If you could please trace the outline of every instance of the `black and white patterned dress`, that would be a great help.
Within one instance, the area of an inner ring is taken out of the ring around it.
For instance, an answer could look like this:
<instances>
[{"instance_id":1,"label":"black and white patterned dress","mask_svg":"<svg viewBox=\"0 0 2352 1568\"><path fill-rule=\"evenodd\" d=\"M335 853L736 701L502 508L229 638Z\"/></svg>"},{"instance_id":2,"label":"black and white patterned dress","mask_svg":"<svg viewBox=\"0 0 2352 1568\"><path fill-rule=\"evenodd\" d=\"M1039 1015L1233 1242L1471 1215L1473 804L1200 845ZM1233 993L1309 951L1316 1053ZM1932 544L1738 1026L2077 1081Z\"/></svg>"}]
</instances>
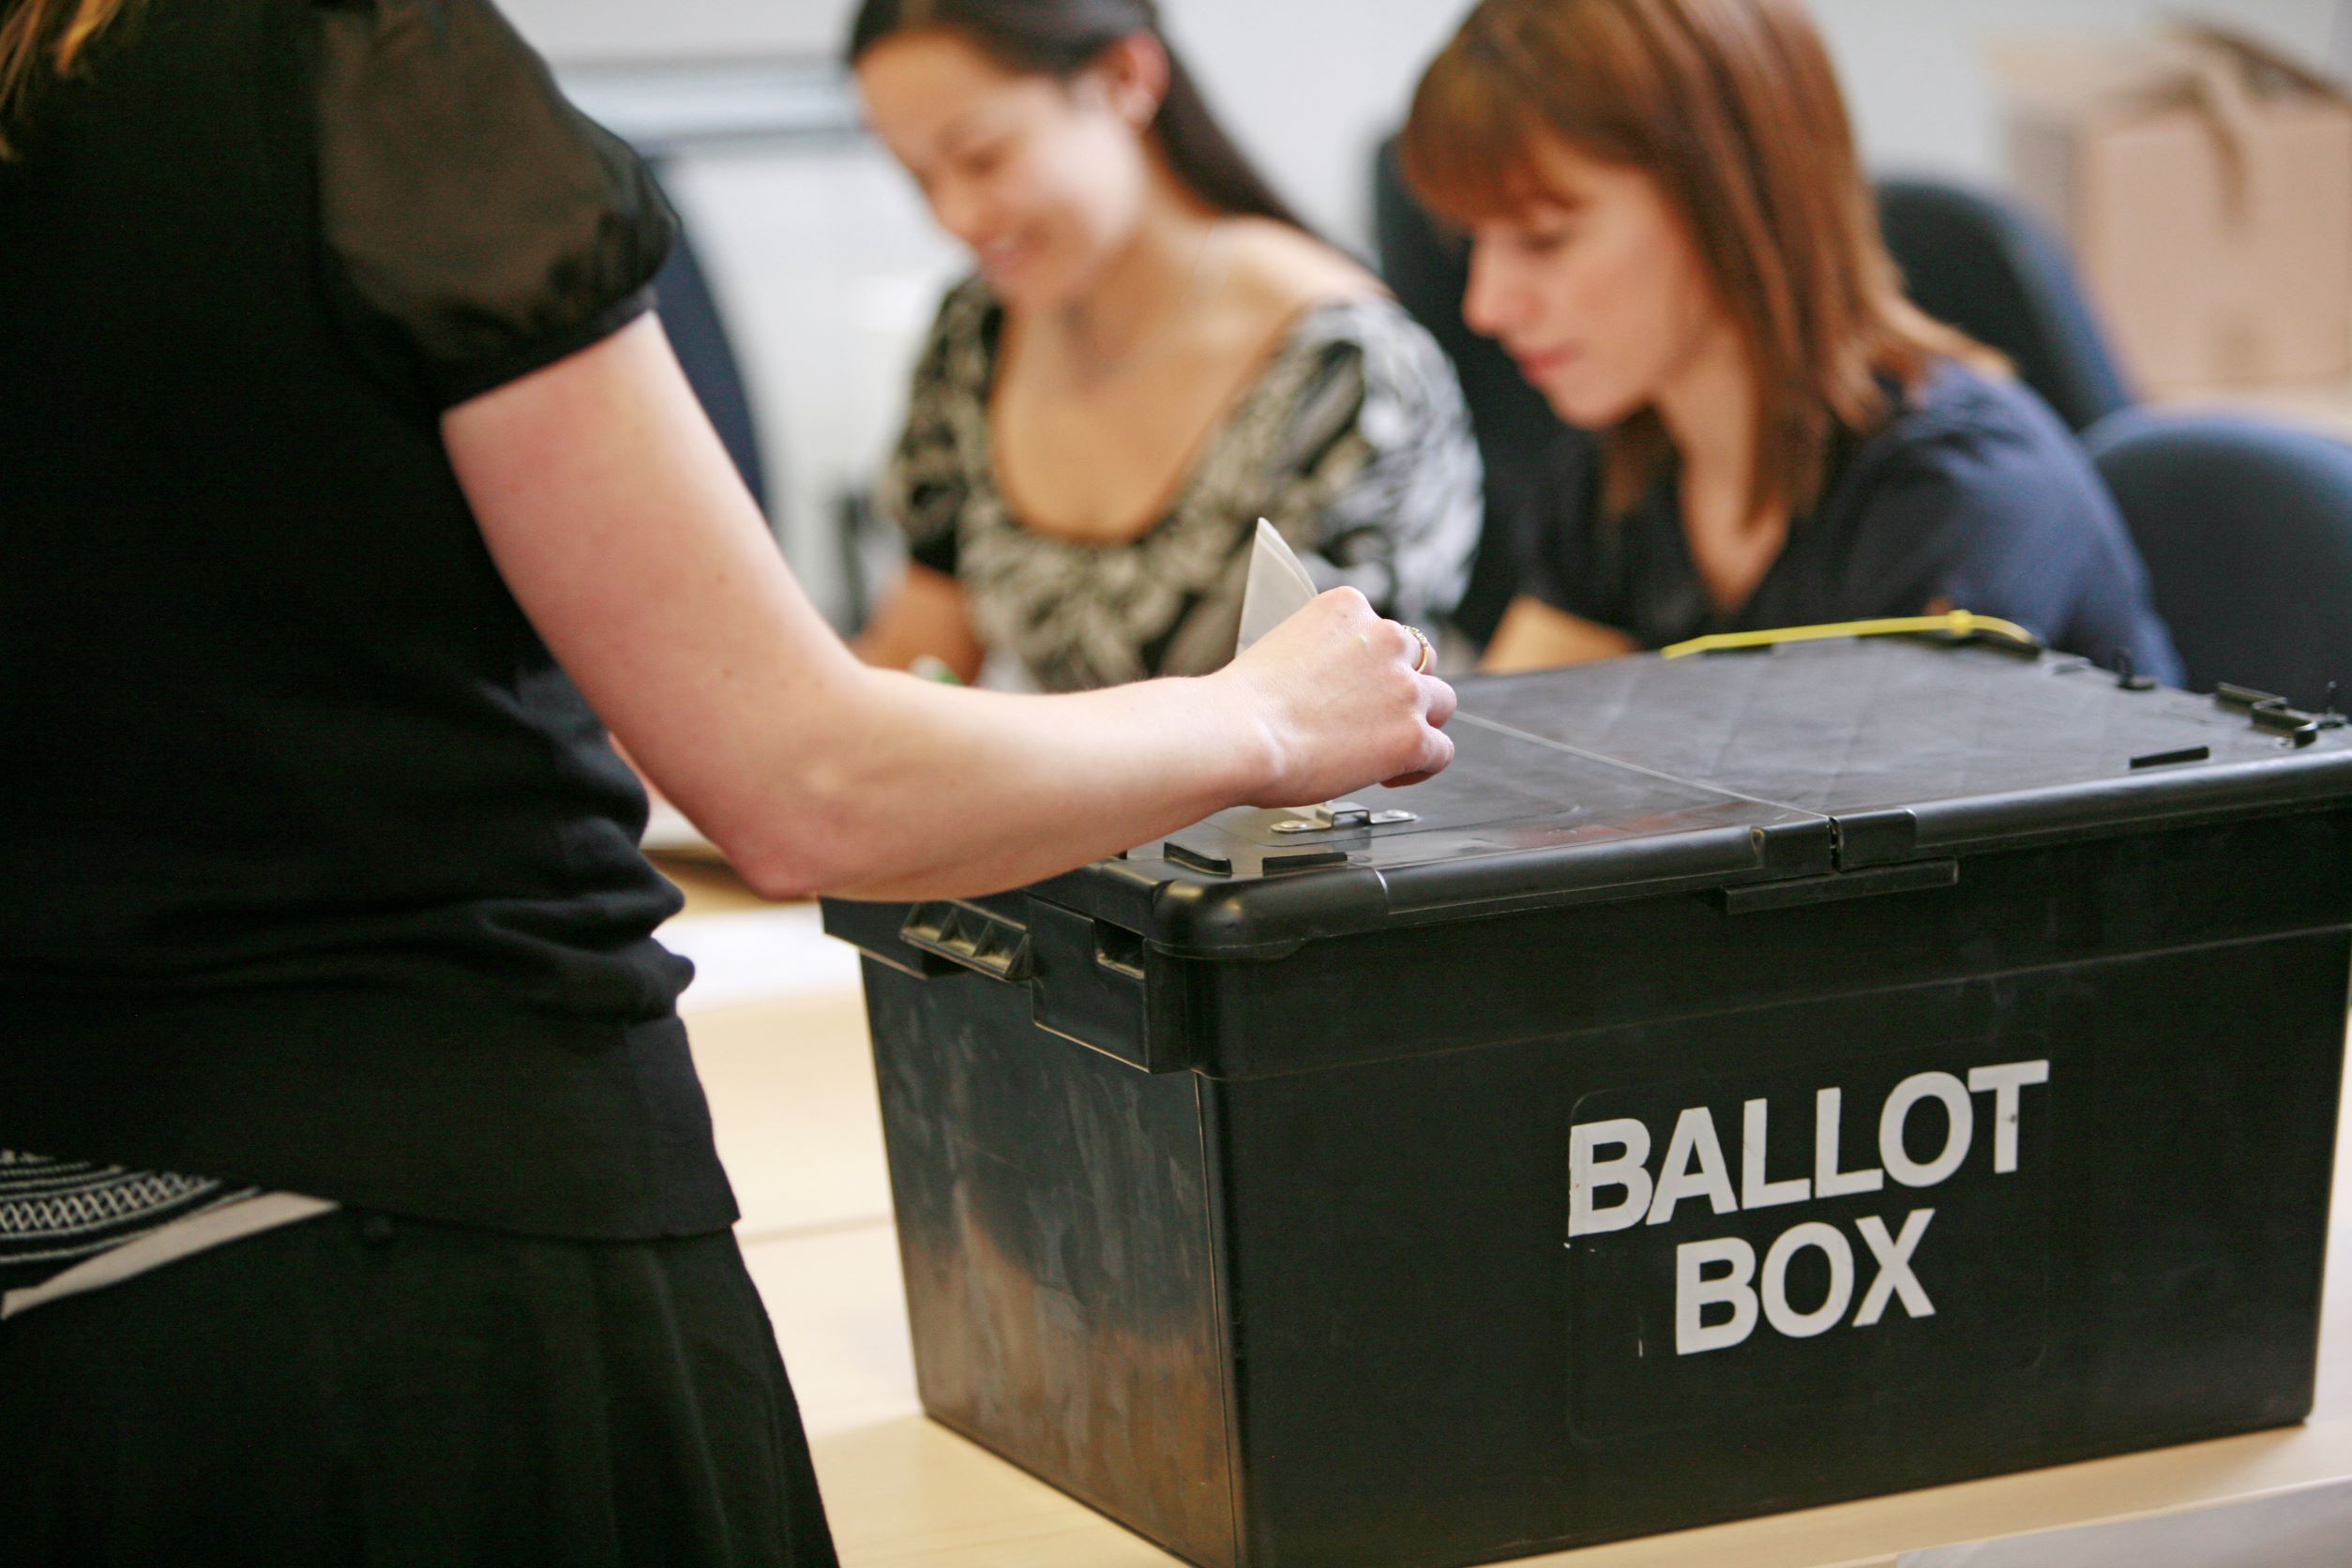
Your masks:
<instances>
[{"instance_id":1,"label":"black and white patterned dress","mask_svg":"<svg viewBox=\"0 0 2352 1568\"><path fill-rule=\"evenodd\" d=\"M1385 295L1333 301L1303 311L1229 415L1202 445L1167 513L1138 536L1113 544L1067 539L1024 526L994 479L988 404L1004 319L1002 304L975 279L947 294L917 366L906 428L880 488L882 509L905 531L913 561L958 580L974 632L990 650L1012 653L1041 690L1074 690L1216 669L1232 656L1256 519L1274 522L1322 589L1353 584L1385 614L1424 625L1449 612L1464 585L1481 523L1481 467L1452 365L1426 333Z\"/></svg>"}]
</instances>

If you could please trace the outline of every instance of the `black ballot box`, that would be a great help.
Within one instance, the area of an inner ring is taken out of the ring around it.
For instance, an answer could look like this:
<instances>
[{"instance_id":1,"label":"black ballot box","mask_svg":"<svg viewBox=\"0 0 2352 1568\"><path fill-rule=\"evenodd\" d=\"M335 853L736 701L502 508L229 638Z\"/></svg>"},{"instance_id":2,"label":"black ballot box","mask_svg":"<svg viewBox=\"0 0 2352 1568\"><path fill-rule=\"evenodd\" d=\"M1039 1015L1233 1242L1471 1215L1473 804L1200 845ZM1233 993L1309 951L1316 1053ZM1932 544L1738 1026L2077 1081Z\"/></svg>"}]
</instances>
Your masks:
<instances>
[{"instance_id":1,"label":"black ballot box","mask_svg":"<svg viewBox=\"0 0 2352 1568\"><path fill-rule=\"evenodd\" d=\"M908 905L828 902L827 927L862 949L921 1397L929 1414L1195 1563L1268 1568L1462 1564L2298 1422L2311 1407L2352 942L2352 731L2254 693L2149 690L2078 660L1976 644L1871 639L1464 681L1454 768L1423 788L1365 792L1374 820L1237 809L1130 853L1001 897Z\"/></svg>"}]
</instances>

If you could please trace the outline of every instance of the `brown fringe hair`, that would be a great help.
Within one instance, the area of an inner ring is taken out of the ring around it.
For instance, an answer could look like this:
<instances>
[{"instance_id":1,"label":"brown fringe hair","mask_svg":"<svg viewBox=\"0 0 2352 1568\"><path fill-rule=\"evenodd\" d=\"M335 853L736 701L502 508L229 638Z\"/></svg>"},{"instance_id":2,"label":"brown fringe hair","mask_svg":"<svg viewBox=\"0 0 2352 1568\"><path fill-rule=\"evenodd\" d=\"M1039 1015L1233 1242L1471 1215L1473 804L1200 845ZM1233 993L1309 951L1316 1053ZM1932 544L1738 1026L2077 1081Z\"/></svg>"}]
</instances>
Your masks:
<instances>
[{"instance_id":1,"label":"brown fringe hair","mask_svg":"<svg viewBox=\"0 0 2352 1568\"><path fill-rule=\"evenodd\" d=\"M1916 388L1939 355L1998 369L2000 357L1910 305L1885 245L1831 58L1800 0L1482 0L1421 80L1399 145L1404 173L1418 196L1440 219L1458 228L1515 214L1546 193L1535 152L1545 136L1589 158L1650 174L1684 224L1714 292L1747 349L1758 391L1751 505L1802 515L1819 500L1839 430L1866 433L1892 415L1880 376ZM1605 504L1615 513L1637 501L1671 447L1655 409L1643 409L1606 433Z\"/></svg>"},{"instance_id":2,"label":"brown fringe hair","mask_svg":"<svg viewBox=\"0 0 2352 1568\"><path fill-rule=\"evenodd\" d=\"M14 155L8 134L11 128L21 125L37 92L49 80L67 74L98 33L134 0L0 0L0 159Z\"/></svg>"}]
</instances>

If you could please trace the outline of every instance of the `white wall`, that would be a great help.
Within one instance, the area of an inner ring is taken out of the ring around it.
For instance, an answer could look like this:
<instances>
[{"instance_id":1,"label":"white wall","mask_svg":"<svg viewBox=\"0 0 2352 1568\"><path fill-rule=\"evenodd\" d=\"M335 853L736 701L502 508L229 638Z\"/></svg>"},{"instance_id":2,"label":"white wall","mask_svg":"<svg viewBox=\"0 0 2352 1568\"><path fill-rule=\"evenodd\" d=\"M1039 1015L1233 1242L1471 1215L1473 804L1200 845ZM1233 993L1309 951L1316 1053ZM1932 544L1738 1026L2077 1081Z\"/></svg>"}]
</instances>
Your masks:
<instances>
[{"instance_id":1,"label":"white wall","mask_svg":"<svg viewBox=\"0 0 2352 1568\"><path fill-rule=\"evenodd\" d=\"M852 7L842 0L496 0L502 9L544 51L562 61L725 56L745 53L819 53L836 50Z\"/></svg>"},{"instance_id":2,"label":"white wall","mask_svg":"<svg viewBox=\"0 0 2352 1568\"><path fill-rule=\"evenodd\" d=\"M870 476L895 428L903 376L937 287L958 263L930 230L904 183L869 146L796 155L723 153L692 159L674 182L734 324L760 407L787 546L821 600L837 611L840 597L829 509L833 497ZM1345 243L1361 245L1368 228L1368 151L1397 121L1422 68L1467 8L1468 0L1162 0L1170 31L1229 126L1307 217ZM1995 102L1981 66L1987 43L2024 33L2130 31L2190 9L2262 35L2323 65L2352 66L2352 0L1812 0L1853 101L1866 157L1875 168L1943 173L1991 183L2000 176ZM793 54L828 56L838 49L854 0L503 0L521 28L559 63Z\"/></svg>"},{"instance_id":3,"label":"white wall","mask_svg":"<svg viewBox=\"0 0 2352 1568\"><path fill-rule=\"evenodd\" d=\"M1465 0L1162 0L1169 29L1236 131L1310 215L1345 237L1364 232L1364 150L1398 117L1419 70L1467 8ZM2352 68L2352 6L2339 0L1813 0L1814 9L1839 60L1872 163L1995 178L1998 168L1992 103L1979 67L1983 44L2021 32L2127 30L2187 11L2253 30L2317 60ZM510 14L560 60L835 52L854 5L849 0L505 0Z\"/></svg>"}]
</instances>

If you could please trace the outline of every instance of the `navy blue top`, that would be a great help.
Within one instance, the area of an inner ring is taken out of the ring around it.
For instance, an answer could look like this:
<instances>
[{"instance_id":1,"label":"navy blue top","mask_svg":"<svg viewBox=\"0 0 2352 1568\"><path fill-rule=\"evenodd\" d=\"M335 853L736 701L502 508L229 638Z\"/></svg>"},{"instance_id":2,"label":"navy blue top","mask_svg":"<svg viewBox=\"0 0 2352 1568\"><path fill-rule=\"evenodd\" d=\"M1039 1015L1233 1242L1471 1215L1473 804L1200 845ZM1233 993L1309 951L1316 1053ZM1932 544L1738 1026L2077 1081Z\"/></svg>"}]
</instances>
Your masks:
<instances>
[{"instance_id":1,"label":"navy blue top","mask_svg":"<svg viewBox=\"0 0 2352 1568\"><path fill-rule=\"evenodd\" d=\"M1787 545L1745 603L1727 614L1712 606L1689 550L1681 512L1677 465L1669 461L1633 509L1614 518L1602 511L1599 441L1576 430L1555 442L1538 494L1522 590L1568 613L1623 631L1650 649L1703 635L1924 613L1934 602L2022 624L2049 644L2114 666L2122 653L2135 670L2177 686L2182 673L2168 633L2152 608L2144 568L2112 499L2075 440L2029 389L1945 361L1879 430L1838 444L1829 482L1814 510L1790 521Z\"/></svg>"}]
</instances>

